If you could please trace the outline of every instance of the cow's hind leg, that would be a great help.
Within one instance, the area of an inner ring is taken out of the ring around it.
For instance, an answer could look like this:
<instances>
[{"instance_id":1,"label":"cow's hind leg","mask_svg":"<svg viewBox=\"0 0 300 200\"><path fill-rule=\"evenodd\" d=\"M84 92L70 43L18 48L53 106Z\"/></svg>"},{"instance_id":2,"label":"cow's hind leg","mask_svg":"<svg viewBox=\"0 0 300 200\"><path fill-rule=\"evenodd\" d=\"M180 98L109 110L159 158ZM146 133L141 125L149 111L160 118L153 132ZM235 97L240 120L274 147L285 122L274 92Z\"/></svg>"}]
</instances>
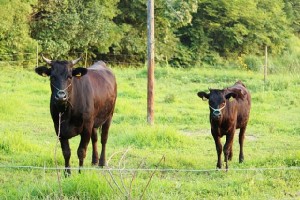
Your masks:
<instances>
[{"instance_id":1,"label":"cow's hind leg","mask_svg":"<svg viewBox=\"0 0 300 200\"><path fill-rule=\"evenodd\" d=\"M106 166L106 145L108 137L108 133L110 126L112 118L112 115L111 115L102 126L101 138L101 142L102 146L101 153L99 161L99 166L104 167L102 166Z\"/></svg>"},{"instance_id":2,"label":"cow's hind leg","mask_svg":"<svg viewBox=\"0 0 300 200\"><path fill-rule=\"evenodd\" d=\"M92 133L91 140L92 138L92 146L93 150L92 155L92 163L93 165L97 165L98 163L98 158L99 160L98 154L98 150L97 143L98 139L97 130L98 130L97 128L93 128Z\"/></svg>"},{"instance_id":3,"label":"cow's hind leg","mask_svg":"<svg viewBox=\"0 0 300 200\"><path fill-rule=\"evenodd\" d=\"M231 162L233 155L233 151L231 146L228 157L229 162L230 160Z\"/></svg>"},{"instance_id":4,"label":"cow's hind leg","mask_svg":"<svg viewBox=\"0 0 300 200\"><path fill-rule=\"evenodd\" d=\"M244 160L243 147L245 135L246 126L241 128L240 129L239 138L240 152L239 157L239 161L241 164Z\"/></svg>"}]
</instances>

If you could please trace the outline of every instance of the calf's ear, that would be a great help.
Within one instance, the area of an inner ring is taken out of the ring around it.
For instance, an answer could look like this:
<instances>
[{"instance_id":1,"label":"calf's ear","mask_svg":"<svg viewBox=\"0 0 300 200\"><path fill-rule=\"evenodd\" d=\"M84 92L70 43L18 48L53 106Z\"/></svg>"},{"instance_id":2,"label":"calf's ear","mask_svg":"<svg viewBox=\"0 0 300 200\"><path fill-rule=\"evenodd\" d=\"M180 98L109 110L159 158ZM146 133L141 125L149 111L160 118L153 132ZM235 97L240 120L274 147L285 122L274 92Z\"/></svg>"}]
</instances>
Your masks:
<instances>
[{"instance_id":1,"label":"calf's ear","mask_svg":"<svg viewBox=\"0 0 300 200\"><path fill-rule=\"evenodd\" d=\"M243 99L244 97L244 93L243 95L242 90L238 89L231 89L225 96L226 99L235 98L239 98Z\"/></svg>"},{"instance_id":2,"label":"calf's ear","mask_svg":"<svg viewBox=\"0 0 300 200\"><path fill-rule=\"evenodd\" d=\"M208 100L209 98L209 94L208 94L205 92L199 92L197 93L198 97L202 98L202 100Z\"/></svg>"},{"instance_id":3,"label":"calf's ear","mask_svg":"<svg viewBox=\"0 0 300 200\"><path fill-rule=\"evenodd\" d=\"M87 69L82 67L77 67L79 68L74 68L72 71L72 76L79 77L80 77L86 74L87 73Z\"/></svg>"},{"instance_id":4,"label":"calf's ear","mask_svg":"<svg viewBox=\"0 0 300 200\"><path fill-rule=\"evenodd\" d=\"M225 95L226 100L227 99L230 99L231 101L231 98L237 98L237 94L236 94L232 92Z\"/></svg>"},{"instance_id":5,"label":"calf's ear","mask_svg":"<svg viewBox=\"0 0 300 200\"><path fill-rule=\"evenodd\" d=\"M41 76L46 77L51 75L51 68L49 68L45 66L40 66L35 68L35 72Z\"/></svg>"}]
</instances>

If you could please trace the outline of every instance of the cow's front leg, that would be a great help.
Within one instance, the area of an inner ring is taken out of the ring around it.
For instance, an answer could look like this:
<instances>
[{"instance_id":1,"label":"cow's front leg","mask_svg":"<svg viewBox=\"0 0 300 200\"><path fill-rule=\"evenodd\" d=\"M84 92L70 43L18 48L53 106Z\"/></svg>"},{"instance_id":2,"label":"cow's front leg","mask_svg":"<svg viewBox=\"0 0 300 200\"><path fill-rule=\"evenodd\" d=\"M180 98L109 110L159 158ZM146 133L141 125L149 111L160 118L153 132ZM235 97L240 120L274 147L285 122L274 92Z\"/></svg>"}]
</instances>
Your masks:
<instances>
[{"instance_id":1,"label":"cow's front leg","mask_svg":"<svg viewBox=\"0 0 300 200\"><path fill-rule=\"evenodd\" d=\"M217 167L219 169L223 168L222 167L222 162L221 158L222 150L222 143L221 145L220 137L216 134L214 134L212 133L215 143L217 154L218 159L217 164L216 168Z\"/></svg>"},{"instance_id":2,"label":"cow's front leg","mask_svg":"<svg viewBox=\"0 0 300 200\"><path fill-rule=\"evenodd\" d=\"M91 131L86 130L82 132L81 137L80 143L77 151L78 158L79 160L79 173L81 172L80 168L84 167L83 166L84 160L86 156L86 153L87 147L89 143L91 136Z\"/></svg>"},{"instance_id":3,"label":"cow's front leg","mask_svg":"<svg viewBox=\"0 0 300 200\"><path fill-rule=\"evenodd\" d=\"M70 175L71 175L70 165L69 161L70 163L71 152L69 144L69 140L68 139L64 139L60 138L61 147L65 162L65 175L66 177Z\"/></svg>"},{"instance_id":4,"label":"cow's front leg","mask_svg":"<svg viewBox=\"0 0 300 200\"><path fill-rule=\"evenodd\" d=\"M232 148L234 135L234 131L229 133L226 136L226 143L225 143L223 151L224 151L224 155L225 159L224 160L226 164L226 170L228 170L228 160L231 160L232 154Z\"/></svg>"}]
</instances>

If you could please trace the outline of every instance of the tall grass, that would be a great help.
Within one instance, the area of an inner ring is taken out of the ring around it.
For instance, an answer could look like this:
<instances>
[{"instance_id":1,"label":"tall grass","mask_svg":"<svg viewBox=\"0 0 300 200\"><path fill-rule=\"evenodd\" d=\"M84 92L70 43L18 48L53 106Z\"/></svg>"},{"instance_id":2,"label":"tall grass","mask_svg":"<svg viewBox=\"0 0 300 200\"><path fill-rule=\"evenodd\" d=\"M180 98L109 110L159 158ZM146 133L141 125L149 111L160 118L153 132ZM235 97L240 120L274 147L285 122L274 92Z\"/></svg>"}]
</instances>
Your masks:
<instances>
[{"instance_id":1,"label":"tall grass","mask_svg":"<svg viewBox=\"0 0 300 200\"><path fill-rule=\"evenodd\" d=\"M146 188L143 199L299 199L300 177L299 169L289 167L299 167L300 157L299 143L300 135L300 103L299 99L300 89L299 74L270 74L266 83L263 82L263 73L237 69L198 68L178 69L166 67L157 67L155 73L156 80L155 89L155 126L148 126L146 120L146 85L147 69L143 68L138 69L130 68L124 69L114 68L118 84L118 98L107 146L107 156L111 168L139 169L139 171L104 171L91 166L91 144L84 165L95 170L84 170L81 175L73 168L71 177L62 179L63 199L139 199ZM0 70L0 150L0 199L60 199L56 171L46 168L55 166L54 153L56 138L49 110L49 99L50 95L49 80L38 76L33 71L13 69ZM242 80L252 93L252 106L245 144L245 163L238 164L238 141L236 136L233 148L233 161L229 163L229 172L210 170L216 167L216 154L214 142L211 136L208 117L209 111L207 103L196 96L198 91L208 91L208 88L223 88L231 85L237 80ZM70 142L72 152L71 167L78 167L76 152L80 137L74 137ZM35 166L42 167L38 169L26 168L10 168L6 166ZM63 159L59 149L58 164L63 167ZM284 168L281 170L265 170L261 168ZM151 177L150 186L146 186ZM160 169L171 169L166 171ZM258 170L248 170L254 168Z\"/></svg>"}]
</instances>

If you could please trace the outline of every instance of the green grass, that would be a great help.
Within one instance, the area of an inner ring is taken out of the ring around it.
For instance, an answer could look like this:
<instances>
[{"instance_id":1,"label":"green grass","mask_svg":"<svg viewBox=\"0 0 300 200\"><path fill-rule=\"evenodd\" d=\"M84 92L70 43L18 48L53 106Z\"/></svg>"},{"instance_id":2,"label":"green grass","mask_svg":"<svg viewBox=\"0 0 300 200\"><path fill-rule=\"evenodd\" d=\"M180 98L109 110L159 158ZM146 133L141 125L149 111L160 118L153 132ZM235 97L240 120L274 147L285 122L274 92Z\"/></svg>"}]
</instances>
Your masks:
<instances>
[{"instance_id":1,"label":"green grass","mask_svg":"<svg viewBox=\"0 0 300 200\"><path fill-rule=\"evenodd\" d=\"M111 175L106 171L100 170L91 166L91 144L88 148L88 153L84 166L94 170L84 170L82 174L78 174L77 170L73 170L70 178L64 178L60 170L62 194L59 193L59 186L55 169L45 169L55 167L54 153L56 144L56 138L49 110L50 87L48 79L40 77L32 71L9 68L0 69L0 195L0 199L59 199L61 194L64 199L139 199L145 190L144 199L290 199L300 199L300 171L291 167L300 167L300 99L300 74L270 74L265 85L262 73L233 69L205 68L176 69L165 67L156 67L155 100L155 126L148 126L146 118L147 68L114 69L118 84L118 98L107 147L107 157L111 168L140 169L153 169L149 171L111 171ZM229 164L229 172L214 170L216 165L216 154L214 142L210 134L210 127L208 118L209 110L206 102L197 97L197 91L208 91L208 88L223 88L231 85L237 80L242 80L252 93L252 107L244 148L245 160L243 164L238 164L238 137L234 137L233 160ZM72 167L78 167L78 162L76 152L80 138L76 137L69 141L72 149L71 163ZM63 166L63 158L58 147L58 165ZM35 166L41 168L10 168L4 166ZM157 169L172 169L169 171L152 171ZM270 168L284 168L279 170Z\"/></svg>"}]
</instances>

